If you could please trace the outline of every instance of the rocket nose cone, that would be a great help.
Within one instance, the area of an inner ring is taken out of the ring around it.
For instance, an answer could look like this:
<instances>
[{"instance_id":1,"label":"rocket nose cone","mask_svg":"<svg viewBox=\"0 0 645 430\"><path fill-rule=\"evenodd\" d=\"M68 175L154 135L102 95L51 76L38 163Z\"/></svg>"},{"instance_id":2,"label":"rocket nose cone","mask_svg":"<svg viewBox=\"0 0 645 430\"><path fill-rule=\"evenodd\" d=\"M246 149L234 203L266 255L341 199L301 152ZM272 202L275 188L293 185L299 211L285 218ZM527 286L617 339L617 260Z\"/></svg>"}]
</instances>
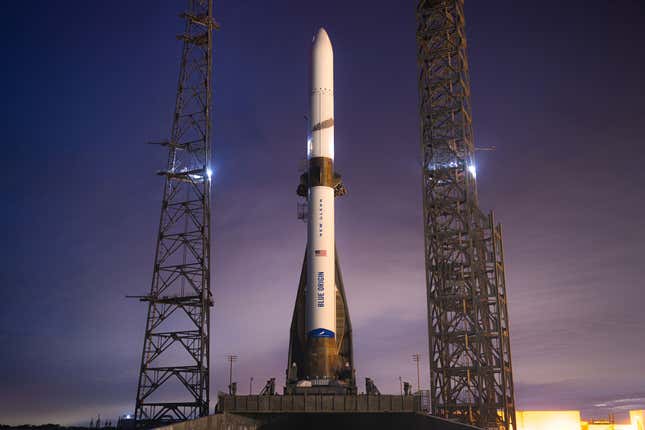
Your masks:
<instances>
[{"instance_id":1,"label":"rocket nose cone","mask_svg":"<svg viewBox=\"0 0 645 430\"><path fill-rule=\"evenodd\" d=\"M311 56L312 72L312 88L324 88L333 89L333 48L329 37L325 29L321 27L314 37L313 42Z\"/></svg>"},{"instance_id":2,"label":"rocket nose cone","mask_svg":"<svg viewBox=\"0 0 645 430\"><path fill-rule=\"evenodd\" d=\"M333 50L331 42L328 34L325 29L321 27L315 35L313 39L312 53L315 55L329 56L333 56Z\"/></svg>"},{"instance_id":3,"label":"rocket nose cone","mask_svg":"<svg viewBox=\"0 0 645 430\"><path fill-rule=\"evenodd\" d=\"M321 44L321 45L325 45L331 47L331 42L327 32L326 31L323 27L321 27L314 36L313 41L312 41L314 45Z\"/></svg>"}]
</instances>

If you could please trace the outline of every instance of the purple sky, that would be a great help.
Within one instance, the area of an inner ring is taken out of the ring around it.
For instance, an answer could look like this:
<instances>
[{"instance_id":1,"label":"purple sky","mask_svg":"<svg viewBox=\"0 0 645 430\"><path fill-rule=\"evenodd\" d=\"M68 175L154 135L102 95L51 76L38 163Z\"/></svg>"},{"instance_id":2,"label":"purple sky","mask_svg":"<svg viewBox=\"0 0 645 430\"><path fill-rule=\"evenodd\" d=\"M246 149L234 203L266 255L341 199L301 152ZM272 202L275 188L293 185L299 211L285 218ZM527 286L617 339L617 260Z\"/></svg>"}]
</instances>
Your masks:
<instances>
[{"instance_id":1,"label":"purple sky","mask_svg":"<svg viewBox=\"0 0 645 430\"><path fill-rule=\"evenodd\" d=\"M173 37L182 30L177 1L91 2L82 1L3 3L3 170L3 224L0 318L0 423L87 423L91 416L115 417L133 409L146 307L123 296L148 292L162 184L154 172L164 165L165 152L142 142L167 138L174 101L180 44ZM215 44L213 243L213 393L226 387L225 353L240 355L234 374L244 394L253 375L256 391L270 376L284 382L289 326L306 238L305 225L296 219L298 166L305 153L308 48L315 29L324 24L334 44L336 67L336 163L350 192L337 203L337 240L355 334L356 362L360 384L370 375L384 392L398 392L398 376L414 382L416 372L410 354L423 353L423 386L428 386L418 127L414 1L287 1L216 0L216 15L222 26ZM557 408L582 409L586 417L645 405L644 266L641 253L645 241L643 128L645 9L639 0L584 0L528 2L468 0L467 14L476 145L498 147L495 152L477 153L481 207L494 209L504 227L516 396L519 409Z\"/></svg>"}]
</instances>

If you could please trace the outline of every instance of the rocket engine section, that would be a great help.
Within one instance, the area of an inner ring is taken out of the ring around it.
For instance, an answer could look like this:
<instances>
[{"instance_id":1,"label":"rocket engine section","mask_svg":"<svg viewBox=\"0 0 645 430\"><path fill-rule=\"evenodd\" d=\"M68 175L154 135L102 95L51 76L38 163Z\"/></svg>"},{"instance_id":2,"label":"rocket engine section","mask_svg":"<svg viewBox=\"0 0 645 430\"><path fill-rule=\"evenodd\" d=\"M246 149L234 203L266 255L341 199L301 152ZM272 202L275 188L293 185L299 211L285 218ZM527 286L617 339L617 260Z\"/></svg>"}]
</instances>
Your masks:
<instances>
[{"instance_id":1,"label":"rocket engine section","mask_svg":"<svg viewBox=\"0 0 645 430\"><path fill-rule=\"evenodd\" d=\"M321 28L314 38L311 54L311 80L309 130L307 145L308 168L298 188L298 194L307 199L309 207L307 245L292 322L287 377L287 392L292 393L303 391L351 393L356 391L353 364L351 326L335 244L334 198L346 194L340 176L334 173L334 104L333 81L333 51L331 42L325 30Z\"/></svg>"}]
</instances>

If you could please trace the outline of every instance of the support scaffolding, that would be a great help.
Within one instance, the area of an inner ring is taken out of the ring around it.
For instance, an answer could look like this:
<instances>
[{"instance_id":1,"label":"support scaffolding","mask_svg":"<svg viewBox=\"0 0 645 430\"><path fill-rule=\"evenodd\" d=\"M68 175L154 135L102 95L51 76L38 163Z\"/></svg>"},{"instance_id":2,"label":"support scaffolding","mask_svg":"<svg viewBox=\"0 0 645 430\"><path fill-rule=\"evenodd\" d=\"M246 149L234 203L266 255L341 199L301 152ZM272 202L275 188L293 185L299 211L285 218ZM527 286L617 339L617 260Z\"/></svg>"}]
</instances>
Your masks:
<instances>
[{"instance_id":1,"label":"support scaffolding","mask_svg":"<svg viewBox=\"0 0 645 430\"><path fill-rule=\"evenodd\" d=\"M515 428L515 414L501 227L494 224L493 216L483 214L478 205L470 99L470 86L465 31L463 0L417 0L417 31L422 159L423 163L423 211L424 221L432 414L488 429L507 430Z\"/></svg>"},{"instance_id":2,"label":"support scaffolding","mask_svg":"<svg viewBox=\"0 0 645 430\"><path fill-rule=\"evenodd\" d=\"M211 293L210 288L210 246L211 124L210 119L212 72L212 30L217 27L212 17L212 0L188 0L187 10L180 15L185 21L185 31L178 38L183 44L177 95L170 140L159 144L168 148L167 168L160 173L165 179L152 283L149 295L139 297L148 304L148 310L135 409L135 420L138 428L148 428L209 415L209 349Z\"/></svg>"}]
</instances>

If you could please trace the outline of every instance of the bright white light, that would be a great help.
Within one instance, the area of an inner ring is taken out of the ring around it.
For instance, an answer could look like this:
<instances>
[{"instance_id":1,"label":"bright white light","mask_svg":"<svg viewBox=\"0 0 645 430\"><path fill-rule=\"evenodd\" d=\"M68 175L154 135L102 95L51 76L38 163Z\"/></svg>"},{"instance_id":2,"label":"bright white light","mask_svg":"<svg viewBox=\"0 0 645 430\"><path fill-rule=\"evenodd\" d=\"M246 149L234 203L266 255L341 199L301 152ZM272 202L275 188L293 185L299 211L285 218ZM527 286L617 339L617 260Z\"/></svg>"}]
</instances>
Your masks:
<instances>
[{"instance_id":1,"label":"bright white light","mask_svg":"<svg viewBox=\"0 0 645 430\"><path fill-rule=\"evenodd\" d=\"M212 172L211 168L207 168L206 172L209 180L210 181L212 176Z\"/></svg>"},{"instance_id":2,"label":"bright white light","mask_svg":"<svg viewBox=\"0 0 645 430\"><path fill-rule=\"evenodd\" d=\"M472 164L468 166L468 170L475 179L476 177L476 166L473 164Z\"/></svg>"},{"instance_id":3,"label":"bright white light","mask_svg":"<svg viewBox=\"0 0 645 430\"><path fill-rule=\"evenodd\" d=\"M459 166L459 162L452 160L454 161L444 162L429 162L427 167L430 171L447 169L450 168L455 168Z\"/></svg>"},{"instance_id":4,"label":"bright white light","mask_svg":"<svg viewBox=\"0 0 645 430\"><path fill-rule=\"evenodd\" d=\"M131 417L130 413L129 415L128 413L125 417L126 419L130 419Z\"/></svg>"},{"instance_id":5,"label":"bright white light","mask_svg":"<svg viewBox=\"0 0 645 430\"><path fill-rule=\"evenodd\" d=\"M311 155L312 149L312 138L310 137L308 137L307 142L307 158L309 159Z\"/></svg>"}]
</instances>

